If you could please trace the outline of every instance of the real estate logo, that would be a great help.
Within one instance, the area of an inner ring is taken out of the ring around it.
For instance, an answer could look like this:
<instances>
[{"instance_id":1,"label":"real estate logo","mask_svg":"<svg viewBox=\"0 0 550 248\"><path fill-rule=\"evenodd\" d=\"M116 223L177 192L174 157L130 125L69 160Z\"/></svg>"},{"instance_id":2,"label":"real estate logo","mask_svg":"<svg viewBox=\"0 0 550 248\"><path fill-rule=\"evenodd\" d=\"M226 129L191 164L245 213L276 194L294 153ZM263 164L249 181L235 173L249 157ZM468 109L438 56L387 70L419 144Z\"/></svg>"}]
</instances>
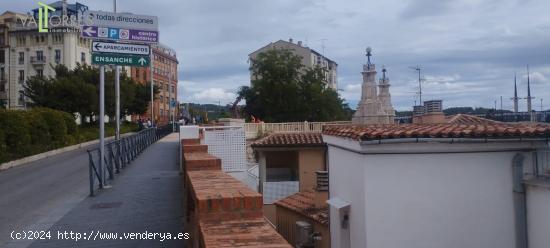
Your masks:
<instances>
[{"instance_id":1,"label":"real estate logo","mask_svg":"<svg viewBox=\"0 0 550 248\"><path fill-rule=\"evenodd\" d=\"M48 24L49 20L48 15L48 11L55 11L55 8L53 8L41 2L38 2L38 5L41 6L38 10L38 32L42 33L47 32L48 32Z\"/></svg>"}]
</instances>

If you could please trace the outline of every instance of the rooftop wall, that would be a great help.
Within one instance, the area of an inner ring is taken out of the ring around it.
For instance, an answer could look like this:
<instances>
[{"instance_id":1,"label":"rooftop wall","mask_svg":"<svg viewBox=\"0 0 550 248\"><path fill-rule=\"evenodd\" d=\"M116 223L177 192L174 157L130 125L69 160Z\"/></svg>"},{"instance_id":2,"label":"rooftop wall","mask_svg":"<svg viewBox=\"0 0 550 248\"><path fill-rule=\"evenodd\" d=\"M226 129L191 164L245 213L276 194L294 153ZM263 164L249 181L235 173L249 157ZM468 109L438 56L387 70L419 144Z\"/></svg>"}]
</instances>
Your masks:
<instances>
[{"instance_id":1,"label":"rooftop wall","mask_svg":"<svg viewBox=\"0 0 550 248\"><path fill-rule=\"evenodd\" d=\"M184 199L185 215L184 222L186 231L190 233L191 238L188 242L188 247L275 247L291 247L264 218L262 212L262 195L249 189L246 185L229 175L221 171L221 160L207 153L207 145L201 145L199 139L183 139L182 144L182 158L185 175L184 180Z\"/></svg>"}]
</instances>

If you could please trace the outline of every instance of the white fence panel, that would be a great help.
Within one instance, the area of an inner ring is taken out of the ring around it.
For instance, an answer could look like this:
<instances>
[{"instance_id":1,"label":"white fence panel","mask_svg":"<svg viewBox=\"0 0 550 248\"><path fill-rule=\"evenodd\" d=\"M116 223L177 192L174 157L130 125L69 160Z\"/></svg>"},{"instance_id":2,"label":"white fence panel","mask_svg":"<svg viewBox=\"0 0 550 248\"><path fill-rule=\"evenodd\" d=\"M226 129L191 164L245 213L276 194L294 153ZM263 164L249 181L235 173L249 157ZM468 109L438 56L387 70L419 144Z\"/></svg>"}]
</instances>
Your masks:
<instances>
[{"instance_id":1,"label":"white fence panel","mask_svg":"<svg viewBox=\"0 0 550 248\"><path fill-rule=\"evenodd\" d=\"M264 204L272 204L279 200L287 197L298 192L299 192L299 181L282 181L278 182L263 182L263 196Z\"/></svg>"},{"instance_id":2,"label":"white fence panel","mask_svg":"<svg viewBox=\"0 0 550 248\"><path fill-rule=\"evenodd\" d=\"M246 143L245 132L242 127L204 127L204 135L203 144L208 145L208 152L213 155L221 159L222 163L222 170L225 172L244 171L247 169L246 156Z\"/></svg>"}]
</instances>

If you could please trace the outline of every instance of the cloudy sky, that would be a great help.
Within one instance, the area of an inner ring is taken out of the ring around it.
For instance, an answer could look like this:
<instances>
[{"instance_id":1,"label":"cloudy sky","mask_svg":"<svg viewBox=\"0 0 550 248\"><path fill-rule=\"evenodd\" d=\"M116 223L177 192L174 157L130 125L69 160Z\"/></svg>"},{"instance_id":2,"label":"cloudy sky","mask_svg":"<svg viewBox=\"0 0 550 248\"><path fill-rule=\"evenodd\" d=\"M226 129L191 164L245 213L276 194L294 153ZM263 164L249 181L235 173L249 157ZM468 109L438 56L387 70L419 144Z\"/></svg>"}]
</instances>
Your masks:
<instances>
[{"instance_id":1,"label":"cloudy sky","mask_svg":"<svg viewBox=\"0 0 550 248\"><path fill-rule=\"evenodd\" d=\"M360 98L361 66L365 61L364 51L367 46L373 47L374 61L378 66L386 65L392 85L392 101L398 110L409 110L417 98L417 73L408 67L419 65L423 68L423 100L443 99L445 107L457 106L490 107L503 96L503 107L508 110L512 105L514 71L518 74L519 96L526 96L526 65L530 64L532 87L536 109L540 109L540 98L544 99L545 107L550 105L550 2L546 0L387 0L381 1L361 0L136 0L118 0L119 11L159 16L161 41L177 51L179 62L179 100L204 103L231 103L239 86L249 84L247 55L270 42L292 38L296 41L301 40L316 51L324 51L326 56L339 63L338 78L342 96L354 107ZM0 8L25 12L37 5L34 0L2 1ZM81 0L95 10L112 10L112 0ZM519 108L525 109L526 102L522 101Z\"/></svg>"}]
</instances>

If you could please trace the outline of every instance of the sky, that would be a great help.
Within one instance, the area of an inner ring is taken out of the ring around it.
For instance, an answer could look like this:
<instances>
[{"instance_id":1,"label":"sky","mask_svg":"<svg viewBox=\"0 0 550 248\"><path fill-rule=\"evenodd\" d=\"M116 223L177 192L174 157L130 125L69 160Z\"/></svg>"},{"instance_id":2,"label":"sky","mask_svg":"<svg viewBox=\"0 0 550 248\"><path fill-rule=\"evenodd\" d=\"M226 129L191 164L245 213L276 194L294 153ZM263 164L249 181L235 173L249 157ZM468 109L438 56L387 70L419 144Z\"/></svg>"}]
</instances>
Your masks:
<instances>
[{"instance_id":1,"label":"sky","mask_svg":"<svg viewBox=\"0 0 550 248\"><path fill-rule=\"evenodd\" d=\"M532 94L535 98L533 105L539 111L541 98L545 109L550 108L550 17L547 13L550 8L549 0L386 0L382 1L362 0L127 0L118 0L118 11L159 16L161 42L176 50L179 62L178 100L182 102L225 104L233 103L238 86L250 84L247 57L251 52L279 39L301 41L338 63L338 91L354 109L360 98L362 64L366 62L365 47L373 48L373 61L379 68L383 65L387 68L390 81L393 106L398 110L410 110L418 99L418 74L410 67L421 65L423 100L443 99L444 107L468 106L479 107L500 107L500 96L504 109L512 109L514 74L517 74L519 97L527 97L526 64L530 66ZM36 7L35 0L19 0L0 2L0 12L7 10L26 12ZM94 10L112 11L112 0L80 0ZM526 110L526 100L520 100L520 110Z\"/></svg>"}]
</instances>

